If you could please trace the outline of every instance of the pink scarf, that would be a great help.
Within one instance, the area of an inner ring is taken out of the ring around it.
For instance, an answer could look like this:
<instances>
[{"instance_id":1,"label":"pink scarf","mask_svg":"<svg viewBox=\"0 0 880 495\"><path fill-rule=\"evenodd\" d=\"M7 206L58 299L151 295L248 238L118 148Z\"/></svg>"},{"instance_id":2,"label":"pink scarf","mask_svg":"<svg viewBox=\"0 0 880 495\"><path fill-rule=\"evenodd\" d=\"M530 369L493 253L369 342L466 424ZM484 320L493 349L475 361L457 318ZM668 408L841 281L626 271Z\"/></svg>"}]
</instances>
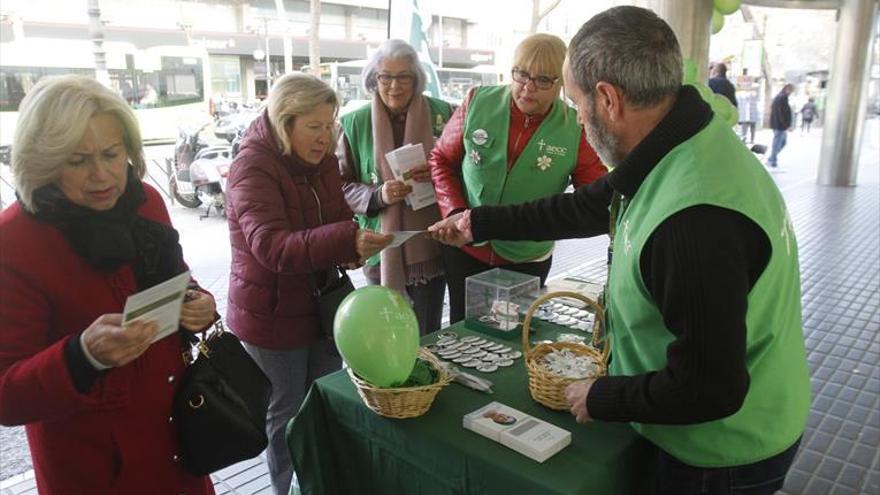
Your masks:
<instances>
[{"instance_id":1,"label":"pink scarf","mask_svg":"<svg viewBox=\"0 0 880 495\"><path fill-rule=\"evenodd\" d=\"M416 236L397 248L386 248L380 254L381 285L395 289L406 295L405 286L423 283L443 273L438 244L426 236ZM384 208L380 214L381 232L386 233L402 230L423 230L440 219L438 207L434 205L414 211L403 201ZM374 151L374 158L380 179L384 182L394 179L384 155L395 148L392 127L386 108L377 94L372 100L372 124ZM421 143L427 157L434 144L429 108L424 97L416 95L410 103L407 112L403 144L414 143Z\"/></svg>"}]
</instances>

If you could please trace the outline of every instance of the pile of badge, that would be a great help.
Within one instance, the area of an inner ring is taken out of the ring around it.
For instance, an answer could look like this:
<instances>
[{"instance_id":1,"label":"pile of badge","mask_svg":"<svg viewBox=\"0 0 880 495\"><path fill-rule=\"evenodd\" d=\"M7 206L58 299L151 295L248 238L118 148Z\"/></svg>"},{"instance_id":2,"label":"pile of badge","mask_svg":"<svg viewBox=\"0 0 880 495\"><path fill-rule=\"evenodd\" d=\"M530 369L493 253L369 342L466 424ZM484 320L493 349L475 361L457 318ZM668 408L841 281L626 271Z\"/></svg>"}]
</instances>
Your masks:
<instances>
[{"instance_id":1,"label":"pile of badge","mask_svg":"<svg viewBox=\"0 0 880 495\"><path fill-rule=\"evenodd\" d=\"M575 354L569 350L554 350L541 358L540 363L546 370L555 375L567 378L578 379L592 378L597 376L599 372L598 364L589 356Z\"/></svg>"},{"instance_id":2,"label":"pile of badge","mask_svg":"<svg viewBox=\"0 0 880 495\"><path fill-rule=\"evenodd\" d=\"M590 333L592 332L595 319L595 315L587 310L577 308L560 303L548 301L540 306L534 313L533 317L558 325L567 327L581 331Z\"/></svg>"},{"instance_id":3,"label":"pile of badge","mask_svg":"<svg viewBox=\"0 0 880 495\"><path fill-rule=\"evenodd\" d=\"M489 373L496 371L500 367L508 367L514 364L514 360L522 357L522 353L508 346L486 338L472 335L463 337L459 339L457 334L453 332L441 332L436 344L428 345L427 349L442 359L469 368L473 368L480 372Z\"/></svg>"}]
</instances>

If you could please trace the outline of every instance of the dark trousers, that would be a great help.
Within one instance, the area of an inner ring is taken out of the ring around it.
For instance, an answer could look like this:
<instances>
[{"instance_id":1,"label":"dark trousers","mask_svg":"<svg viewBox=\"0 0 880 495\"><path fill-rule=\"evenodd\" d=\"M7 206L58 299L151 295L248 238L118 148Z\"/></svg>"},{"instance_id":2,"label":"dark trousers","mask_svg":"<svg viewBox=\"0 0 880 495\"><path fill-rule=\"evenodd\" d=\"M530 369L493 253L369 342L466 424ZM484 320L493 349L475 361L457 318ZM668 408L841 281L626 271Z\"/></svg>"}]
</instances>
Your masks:
<instances>
[{"instance_id":1,"label":"dark trousers","mask_svg":"<svg viewBox=\"0 0 880 495\"><path fill-rule=\"evenodd\" d=\"M775 456L752 464L721 468L698 468L683 463L660 449L657 467L656 495L771 495L782 488L786 474L791 466L800 442L799 438L790 448Z\"/></svg>"},{"instance_id":2,"label":"dark trousers","mask_svg":"<svg viewBox=\"0 0 880 495\"><path fill-rule=\"evenodd\" d=\"M444 276L437 276L422 284L406 286L407 294L411 300L418 323L420 332L422 336L440 329L442 322L442 314L446 285ZM370 285L381 285L381 279L372 277L364 270L365 278Z\"/></svg>"},{"instance_id":3,"label":"dark trousers","mask_svg":"<svg viewBox=\"0 0 880 495\"><path fill-rule=\"evenodd\" d=\"M741 130L741 139L745 142L750 144L754 144L754 139L756 128L756 122L744 121L740 122Z\"/></svg>"},{"instance_id":4,"label":"dark trousers","mask_svg":"<svg viewBox=\"0 0 880 495\"><path fill-rule=\"evenodd\" d=\"M494 266L483 263L458 248L442 245L441 251L449 294L450 310L449 316L451 324L465 319L465 281L467 277L495 268L500 268L540 277L541 287L545 284L547 276L552 264L552 256L545 261Z\"/></svg>"}]
</instances>

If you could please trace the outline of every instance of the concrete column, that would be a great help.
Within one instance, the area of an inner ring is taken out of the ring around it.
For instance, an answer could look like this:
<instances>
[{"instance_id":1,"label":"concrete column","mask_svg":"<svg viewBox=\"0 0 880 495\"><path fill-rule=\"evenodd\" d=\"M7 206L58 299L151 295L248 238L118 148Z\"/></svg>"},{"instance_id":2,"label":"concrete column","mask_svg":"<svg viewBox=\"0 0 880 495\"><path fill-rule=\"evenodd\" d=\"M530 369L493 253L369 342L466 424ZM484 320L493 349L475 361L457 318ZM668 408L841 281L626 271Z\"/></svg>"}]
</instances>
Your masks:
<instances>
[{"instance_id":1,"label":"concrete column","mask_svg":"<svg viewBox=\"0 0 880 495\"><path fill-rule=\"evenodd\" d=\"M840 186L854 186L857 181L859 154L866 112L866 93L872 35L878 12L878 0L841 0L840 5L836 44L830 78L828 95L825 108L823 137L817 181L819 185Z\"/></svg>"},{"instance_id":2,"label":"concrete column","mask_svg":"<svg viewBox=\"0 0 880 495\"><path fill-rule=\"evenodd\" d=\"M708 70L711 22L713 7L712 1L708 0L635 0L632 4L652 10L669 24L677 36L682 52L683 59L692 59L698 67L698 80L703 81L708 80Z\"/></svg>"}]
</instances>

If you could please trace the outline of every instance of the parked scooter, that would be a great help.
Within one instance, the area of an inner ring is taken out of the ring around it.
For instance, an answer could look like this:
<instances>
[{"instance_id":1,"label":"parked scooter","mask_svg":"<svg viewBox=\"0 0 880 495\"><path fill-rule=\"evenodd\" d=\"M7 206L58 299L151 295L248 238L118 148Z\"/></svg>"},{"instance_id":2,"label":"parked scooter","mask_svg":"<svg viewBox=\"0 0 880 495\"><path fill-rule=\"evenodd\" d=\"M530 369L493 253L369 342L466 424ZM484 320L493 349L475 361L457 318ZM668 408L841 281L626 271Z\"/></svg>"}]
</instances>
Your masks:
<instances>
[{"instance_id":1,"label":"parked scooter","mask_svg":"<svg viewBox=\"0 0 880 495\"><path fill-rule=\"evenodd\" d=\"M225 184L232 158L230 145L211 145L200 138L203 130L212 123L208 123L192 132L185 130L179 132L174 153L174 172L170 178L169 188L174 198L182 205L189 208L197 208L204 204L208 206L203 218L209 216L212 209L225 216Z\"/></svg>"}]
</instances>

